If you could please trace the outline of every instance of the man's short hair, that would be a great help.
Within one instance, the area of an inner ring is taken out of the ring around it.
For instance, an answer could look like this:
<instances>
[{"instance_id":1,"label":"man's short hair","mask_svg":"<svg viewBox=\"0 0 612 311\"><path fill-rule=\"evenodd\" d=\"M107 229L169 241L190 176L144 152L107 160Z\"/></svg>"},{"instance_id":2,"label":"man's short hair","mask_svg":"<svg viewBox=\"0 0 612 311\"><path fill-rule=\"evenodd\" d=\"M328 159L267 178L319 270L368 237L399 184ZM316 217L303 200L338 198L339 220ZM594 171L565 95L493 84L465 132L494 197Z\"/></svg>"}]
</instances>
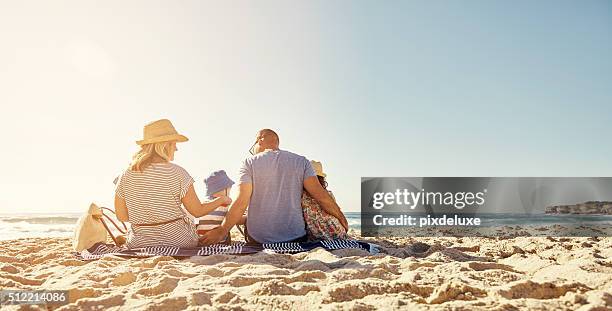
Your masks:
<instances>
[{"instance_id":1,"label":"man's short hair","mask_svg":"<svg viewBox=\"0 0 612 311\"><path fill-rule=\"evenodd\" d=\"M268 128L260 130L260 133L262 133L264 137L271 135L275 138L276 142L278 142L279 144L280 140L278 135L274 130L270 129L266 129Z\"/></svg>"}]
</instances>

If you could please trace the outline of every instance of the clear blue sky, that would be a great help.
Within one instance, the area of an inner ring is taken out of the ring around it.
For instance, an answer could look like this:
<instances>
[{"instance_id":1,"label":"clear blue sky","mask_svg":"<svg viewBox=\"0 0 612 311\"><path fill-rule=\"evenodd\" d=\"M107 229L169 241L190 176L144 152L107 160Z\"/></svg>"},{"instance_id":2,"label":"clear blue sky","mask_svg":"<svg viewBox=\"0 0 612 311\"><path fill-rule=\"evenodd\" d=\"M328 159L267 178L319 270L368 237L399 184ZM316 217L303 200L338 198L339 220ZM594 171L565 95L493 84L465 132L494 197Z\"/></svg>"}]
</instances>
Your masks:
<instances>
[{"instance_id":1,"label":"clear blue sky","mask_svg":"<svg viewBox=\"0 0 612 311\"><path fill-rule=\"evenodd\" d=\"M3 141L0 159L5 165L0 182L0 212L81 212L93 201L109 206L113 198L112 178L128 164L146 121L168 117L191 141L180 145L175 159L197 179L196 190L202 194L204 177L213 169L226 169L233 179L259 128L275 128L281 136L281 147L323 162L331 187L344 210L359 211L360 176L612 176L612 89L612 3L608 1L402 1L264 1L175 1L41 2L0 2L0 95Z\"/></svg>"}]
</instances>

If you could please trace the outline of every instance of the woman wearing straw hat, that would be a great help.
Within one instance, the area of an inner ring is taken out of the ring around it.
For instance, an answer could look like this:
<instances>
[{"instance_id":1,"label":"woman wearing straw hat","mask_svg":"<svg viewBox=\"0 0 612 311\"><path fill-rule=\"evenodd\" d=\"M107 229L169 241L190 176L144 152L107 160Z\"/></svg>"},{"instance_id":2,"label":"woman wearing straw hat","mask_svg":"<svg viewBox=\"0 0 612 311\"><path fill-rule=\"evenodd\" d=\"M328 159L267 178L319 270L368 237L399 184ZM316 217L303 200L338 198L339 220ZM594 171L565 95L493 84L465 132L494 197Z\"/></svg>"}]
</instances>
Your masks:
<instances>
[{"instance_id":1,"label":"woman wearing straw hat","mask_svg":"<svg viewBox=\"0 0 612 311\"><path fill-rule=\"evenodd\" d=\"M115 194L115 208L118 220L130 222L132 228L128 231L126 246L130 248L137 248L151 246L162 246L195 247L199 243L195 225L181 207L182 204L190 214L196 217L204 216L220 206L232 203L228 196L223 196L209 202L201 203L194 189L194 179L181 167L173 163L176 143L188 141L187 137L179 134L169 120L163 119L145 125L143 139L136 142L141 148L133 157L131 164L118 179Z\"/></svg>"}]
</instances>

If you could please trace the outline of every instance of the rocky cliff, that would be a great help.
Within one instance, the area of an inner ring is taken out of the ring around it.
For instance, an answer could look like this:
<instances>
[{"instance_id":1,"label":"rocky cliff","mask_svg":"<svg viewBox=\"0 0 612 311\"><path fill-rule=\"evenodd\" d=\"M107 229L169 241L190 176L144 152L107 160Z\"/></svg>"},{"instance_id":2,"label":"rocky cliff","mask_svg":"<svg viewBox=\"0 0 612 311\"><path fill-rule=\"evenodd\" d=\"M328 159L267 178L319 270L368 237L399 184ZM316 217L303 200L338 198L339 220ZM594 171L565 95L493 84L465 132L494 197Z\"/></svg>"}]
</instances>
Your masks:
<instances>
[{"instance_id":1,"label":"rocky cliff","mask_svg":"<svg viewBox=\"0 0 612 311\"><path fill-rule=\"evenodd\" d=\"M612 215L612 202L606 201L589 201L583 203L572 205L564 205L552 206L546 207L545 212L547 214L597 214Z\"/></svg>"}]
</instances>

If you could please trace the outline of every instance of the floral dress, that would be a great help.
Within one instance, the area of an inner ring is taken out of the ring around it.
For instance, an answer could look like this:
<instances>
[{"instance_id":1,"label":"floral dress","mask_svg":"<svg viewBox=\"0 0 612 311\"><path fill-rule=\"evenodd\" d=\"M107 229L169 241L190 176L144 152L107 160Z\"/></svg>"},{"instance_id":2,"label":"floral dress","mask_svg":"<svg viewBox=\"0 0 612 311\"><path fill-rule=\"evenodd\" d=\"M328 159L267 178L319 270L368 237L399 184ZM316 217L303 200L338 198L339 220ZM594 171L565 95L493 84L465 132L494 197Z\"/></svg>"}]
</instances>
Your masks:
<instances>
[{"instance_id":1,"label":"floral dress","mask_svg":"<svg viewBox=\"0 0 612 311\"><path fill-rule=\"evenodd\" d=\"M302 192L302 208L309 240L322 240L343 239L347 239L347 232L338 219L324 212L318 202L306 192ZM332 197L335 200L331 192L329 192Z\"/></svg>"}]
</instances>

